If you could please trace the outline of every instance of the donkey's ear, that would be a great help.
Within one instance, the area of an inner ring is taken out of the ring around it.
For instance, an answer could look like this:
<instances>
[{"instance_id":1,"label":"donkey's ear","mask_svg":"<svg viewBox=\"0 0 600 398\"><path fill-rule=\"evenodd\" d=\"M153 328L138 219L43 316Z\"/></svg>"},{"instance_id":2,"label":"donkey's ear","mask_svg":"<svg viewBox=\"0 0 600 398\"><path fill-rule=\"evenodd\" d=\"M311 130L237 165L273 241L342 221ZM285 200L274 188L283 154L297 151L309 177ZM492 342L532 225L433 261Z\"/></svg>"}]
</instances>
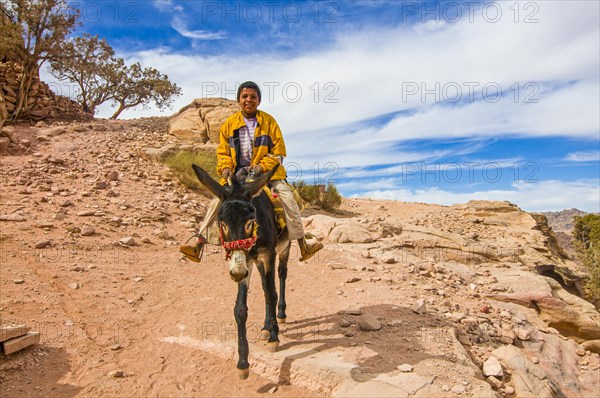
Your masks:
<instances>
[{"instance_id":1,"label":"donkey's ear","mask_svg":"<svg viewBox=\"0 0 600 398\"><path fill-rule=\"evenodd\" d=\"M253 181L247 183L244 187L244 193L247 198L251 198L258 195L262 189L271 179L279 167L279 164L276 164L274 168L267 172L261 175Z\"/></svg>"},{"instance_id":2,"label":"donkey's ear","mask_svg":"<svg viewBox=\"0 0 600 398\"><path fill-rule=\"evenodd\" d=\"M202 185L203 185L213 193L217 197L222 201L223 201L226 191L224 187L222 186L214 179L202 168L192 163L192 167L195 173Z\"/></svg>"}]
</instances>

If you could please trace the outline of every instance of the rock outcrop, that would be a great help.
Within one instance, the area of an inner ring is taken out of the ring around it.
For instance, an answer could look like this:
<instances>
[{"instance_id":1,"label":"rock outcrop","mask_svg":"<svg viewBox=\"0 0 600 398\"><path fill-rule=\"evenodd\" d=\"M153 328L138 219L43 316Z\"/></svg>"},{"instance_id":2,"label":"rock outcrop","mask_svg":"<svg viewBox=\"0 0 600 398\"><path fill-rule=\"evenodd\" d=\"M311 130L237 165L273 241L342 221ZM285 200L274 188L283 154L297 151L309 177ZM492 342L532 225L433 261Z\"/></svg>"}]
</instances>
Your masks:
<instances>
[{"instance_id":1,"label":"rock outcrop","mask_svg":"<svg viewBox=\"0 0 600 398\"><path fill-rule=\"evenodd\" d=\"M229 100L222 98L199 98L183 108L171 117L168 129L168 133L180 139L186 140L197 141L204 143L210 142L217 145L219 141L219 131L220 127L225 120L234 113L239 110L239 104L235 101Z\"/></svg>"},{"instance_id":2,"label":"rock outcrop","mask_svg":"<svg viewBox=\"0 0 600 398\"><path fill-rule=\"evenodd\" d=\"M84 113L80 105L66 97L55 94L46 83L42 82L36 77L33 82L27 95L27 111L23 112L19 115L20 119L26 120L30 119L35 121L44 120L52 121L57 120L69 121L74 120L88 120L92 117ZM10 119L17 106L17 98L23 74L22 66L13 62L0 63L0 129L4 121Z\"/></svg>"}]
</instances>

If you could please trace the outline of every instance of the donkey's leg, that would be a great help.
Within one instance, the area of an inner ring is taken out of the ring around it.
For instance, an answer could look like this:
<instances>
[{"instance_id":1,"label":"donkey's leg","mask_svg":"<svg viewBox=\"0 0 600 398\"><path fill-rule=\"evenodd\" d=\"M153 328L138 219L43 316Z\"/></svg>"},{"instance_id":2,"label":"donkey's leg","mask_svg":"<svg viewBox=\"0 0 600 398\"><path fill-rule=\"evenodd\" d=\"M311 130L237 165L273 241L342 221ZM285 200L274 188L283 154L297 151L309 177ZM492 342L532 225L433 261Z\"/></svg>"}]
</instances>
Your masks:
<instances>
[{"instance_id":1,"label":"donkey's leg","mask_svg":"<svg viewBox=\"0 0 600 398\"><path fill-rule=\"evenodd\" d=\"M276 351L279 345L278 333L279 329L275 315L277 303L277 294L275 286L275 256L273 252L271 255L264 256L258 263L258 268L261 275L261 280L265 298L265 323L261 334L261 338L267 338L268 333L268 345L270 351Z\"/></svg>"},{"instance_id":2,"label":"donkey's leg","mask_svg":"<svg viewBox=\"0 0 600 398\"><path fill-rule=\"evenodd\" d=\"M238 292L234 312L235 319L237 324L238 344L238 350L239 358L237 366L240 378L243 380L248 378L249 374L249 365L248 361L249 349L246 331L246 324L248 313L247 301L248 285L248 278L246 278L238 283Z\"/></svg>"},{"instance_id":3,"label":"donkey's leg","mask_svg":"<svg viewBox=\"0 0 600 398\"><path fill-rule=\"evenodd\" d=\"M287 268L289 257L291 242L288 242L286 247L279 253L279 263L278 267L279 285L280 286L279 295L277 318L279 323L285 323L287 318L286 313L285 289L286 284L287 272Z\"/></svg>"}]
</instances>

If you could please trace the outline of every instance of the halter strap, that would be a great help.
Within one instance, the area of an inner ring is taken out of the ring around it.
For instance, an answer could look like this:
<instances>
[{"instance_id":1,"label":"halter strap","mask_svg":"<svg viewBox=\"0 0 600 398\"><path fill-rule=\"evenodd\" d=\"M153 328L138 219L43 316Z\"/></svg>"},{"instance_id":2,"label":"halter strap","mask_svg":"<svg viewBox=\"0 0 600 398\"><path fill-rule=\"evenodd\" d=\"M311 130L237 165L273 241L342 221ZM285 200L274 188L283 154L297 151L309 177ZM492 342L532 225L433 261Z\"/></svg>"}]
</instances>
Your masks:
<instances>
[{"instance_id":1,"label":"halter strap","mask_svg":"<svg viewBox=\"0 0 600 398\"><path fill-rule=\"evenodd\" d=\"M229 260L231 257L231 252L235 250L239 250L241 249L245 250L249 250L256 244L258 232L258 225L255 220L253 229L252 236L248 238L232 241L225 241L224 236L223 229L220 223L219 228L220 241L222 246L226 251L226 260Z\"/></svg>"}]
</instances>

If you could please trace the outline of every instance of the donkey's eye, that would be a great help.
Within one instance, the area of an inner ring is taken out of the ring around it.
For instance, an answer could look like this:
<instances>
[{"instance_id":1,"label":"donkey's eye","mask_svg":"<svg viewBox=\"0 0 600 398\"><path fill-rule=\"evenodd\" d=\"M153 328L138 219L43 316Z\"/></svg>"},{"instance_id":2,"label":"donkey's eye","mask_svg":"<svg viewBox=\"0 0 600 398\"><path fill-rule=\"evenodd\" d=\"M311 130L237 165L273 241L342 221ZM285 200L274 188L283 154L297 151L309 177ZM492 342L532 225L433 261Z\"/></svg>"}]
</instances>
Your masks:
<instances>
[{"instance_id":1,"label":"donkey's eye","mask_svg":"<svg viewBox=\"0 0 600 398\"><path fill-rule=\"evenodd\" d=\"M226 223L222 222L220 224L221 230L222 230L224 234L228 236L228 227Z\"/></svg>"},{"instance_id":2,"label":"donkey's eye","mask_svg":"<svg viewBox=\"0 0 600 398\"><path fill-rule=\"evenodd\" d=\"M254 219L249 219L251 220L247 220L245 226L245 231L248 235L249 234L253 231L254 223Z\"/></svg>"}]
</instances>

